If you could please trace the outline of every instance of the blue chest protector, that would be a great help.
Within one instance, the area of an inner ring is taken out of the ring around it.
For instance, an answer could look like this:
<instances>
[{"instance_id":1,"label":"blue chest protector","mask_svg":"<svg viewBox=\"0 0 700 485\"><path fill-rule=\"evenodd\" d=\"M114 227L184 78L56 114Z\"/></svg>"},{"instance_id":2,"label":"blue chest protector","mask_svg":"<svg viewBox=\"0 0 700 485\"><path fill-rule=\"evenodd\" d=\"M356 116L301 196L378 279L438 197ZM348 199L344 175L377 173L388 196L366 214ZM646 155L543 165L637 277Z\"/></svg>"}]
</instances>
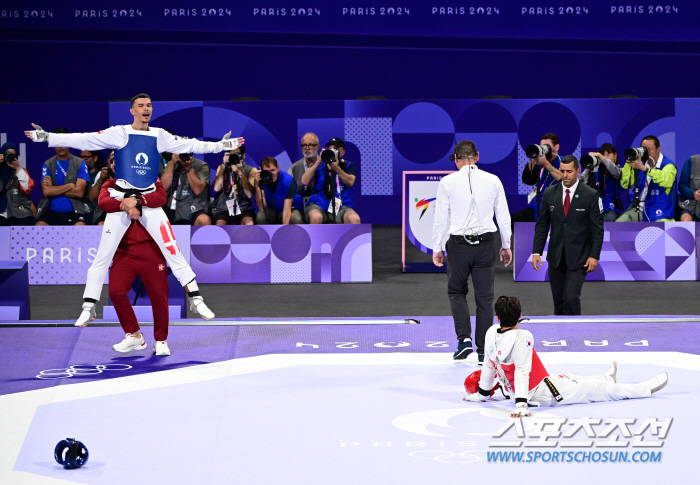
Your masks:
<instances>
[{"instance_id":1,"label":"blue chest protector","mask_svg":"<svg viewBox=\"0 0 700 485\"><path fill-rule=\"evenodd\" d=\"M122 148L115 151L115 173L116 179L124 179L136 188L146 188L153 184L157 181L160 157L157 147L157 137L147 135L129 134L127 144Z\"/></svg>"}]
</instances>

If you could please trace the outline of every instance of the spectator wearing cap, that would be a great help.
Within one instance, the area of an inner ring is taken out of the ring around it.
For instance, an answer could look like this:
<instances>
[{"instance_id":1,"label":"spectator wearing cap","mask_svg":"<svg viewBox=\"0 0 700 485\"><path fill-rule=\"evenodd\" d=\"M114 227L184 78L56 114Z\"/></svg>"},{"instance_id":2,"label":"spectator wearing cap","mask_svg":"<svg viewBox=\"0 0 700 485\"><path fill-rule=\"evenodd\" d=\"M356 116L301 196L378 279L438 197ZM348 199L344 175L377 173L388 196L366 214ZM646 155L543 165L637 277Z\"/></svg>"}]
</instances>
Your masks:
<instances>
[{"instance_id":1,"label":"spectator wearing cap","mask_svg":"<svg viewBox=\"0 0 700 485\"><path fill-rule=\"evenodd\" d=\"M312 224L331 223L360 224L360 218L353 208L353 193L356 180L356 169L355 164L344 159L345 149L345 144L343 140L337 137L332 139L325 145L326 149L322 150L321 155L304 173L302 177L302 185L313 187L312 193L305 208L305 212L308 222Z\"/></svg>"},{"instance_id":2,"label":"spectator wearing cap","mask_svg":"<svg viewBox=\"0 0 700 485\"><path fill-rule=\"evenodd\" d=\"M33 225L34 220L31 208L31 200L29 195L34 186L34 182L29 176L27 171L21 167L18 157L18 148L15 143L7 142L0 147L0 226Z\"/></svg>"}]
</instances>

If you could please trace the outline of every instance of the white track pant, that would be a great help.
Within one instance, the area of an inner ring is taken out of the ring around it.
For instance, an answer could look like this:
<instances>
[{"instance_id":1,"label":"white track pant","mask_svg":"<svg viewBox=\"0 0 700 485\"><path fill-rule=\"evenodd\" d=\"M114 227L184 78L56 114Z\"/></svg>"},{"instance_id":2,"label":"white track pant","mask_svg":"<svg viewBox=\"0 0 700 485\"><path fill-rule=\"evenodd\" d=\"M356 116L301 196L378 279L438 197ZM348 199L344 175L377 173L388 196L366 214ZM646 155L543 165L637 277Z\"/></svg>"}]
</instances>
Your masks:
<instances>
[{"instance_id":1,"label":"white track pant","mask_svg":"<svg viewBox=\"0 0 700 485\"><path fill-rule=\"evenodd\" d=\"M652 389L648 383L631 384L622 384L613 382L611 376L607 375L591 376L578 376L570 374L548 376L548 378L564 399L558 403L543 380L536 388L531 400L538 403L542 406L550 406L630 399L650 397Z\"/></svg>"},{"instance_id":2,"label":"white track pant","mask_svg":"<svg viewBox=\"0 0 700 485\"><path fill-rule=\"evenodd\" d=\"M118 246L132 221L124 210L116 213L108 213L106 217L97 254L88 272L84 298L100 299L103 284L109 268ZM181 253L176 241L170 224L162 208L153 208L143 207L139 221L149 233L157 244L177 279L183 287L195 278L195 274Z\"/></svg>"}]
</instances>

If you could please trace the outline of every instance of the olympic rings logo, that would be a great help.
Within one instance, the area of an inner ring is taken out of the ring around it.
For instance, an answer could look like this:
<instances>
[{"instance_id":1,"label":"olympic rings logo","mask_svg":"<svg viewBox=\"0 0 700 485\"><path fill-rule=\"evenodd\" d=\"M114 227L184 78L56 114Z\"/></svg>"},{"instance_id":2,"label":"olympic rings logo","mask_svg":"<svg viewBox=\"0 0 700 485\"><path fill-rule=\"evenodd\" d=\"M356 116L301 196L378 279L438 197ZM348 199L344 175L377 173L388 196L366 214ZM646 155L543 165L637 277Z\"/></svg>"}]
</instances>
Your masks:
<instances>
[{"instance_id":1,"label":"olympic rings logo","mask_svg":"<svg viewBox=\"0 0 700 485\"><path fill-rule=\"evenodd\" d=\"M136 173L139 175L145 175L147 172L144 170L136 170Z\"/></svg>"},{"instance_id":2,"label":"olympic rings logo","mask_svg":"<svg viewBox=\"0 0 700 485\"><path fill-rule=\"evenodd\" d=\"M409 453L409 456L421 459L430 459L441 462L452 463L466 463L475 462L481 460L482 458L474 453L478 450L467 450L460 453L457 453L445 450L422 450Z\"/></svg>"},{"instance_id":3,"label":"olympic rings logo","mask_svg":"<svg viewBox=\"0 0 700 485\"><path fill-rule=\"evenodd\" d=\"M80 376L101 374L105 371L124 371L132 368L132 366L124 364L113 364L97 365L80 364L76 365L73 365L67 368L43 370L35 377L39 379L56 379L69 378L75 376Z\"/></svg>"}]
</instances>

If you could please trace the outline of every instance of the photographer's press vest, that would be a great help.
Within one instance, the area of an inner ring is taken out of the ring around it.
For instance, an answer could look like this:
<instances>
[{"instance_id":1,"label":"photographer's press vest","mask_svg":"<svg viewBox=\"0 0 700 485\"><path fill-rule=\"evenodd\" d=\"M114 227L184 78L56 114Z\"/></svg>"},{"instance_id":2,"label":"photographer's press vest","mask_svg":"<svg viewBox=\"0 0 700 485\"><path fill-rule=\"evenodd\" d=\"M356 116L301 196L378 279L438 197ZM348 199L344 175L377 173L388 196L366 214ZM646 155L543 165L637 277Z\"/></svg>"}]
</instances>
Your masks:
<instances>
[{"instance_id":1,"label":"photographer's press vest","mask_svg":"<svg viewBox=\"0 0 700 485\"><path fill-rule=\"evenodd\" d=\"M78 172L84 160L70 154L69 165L63 184L76 183L78 178ZM89 198L85 197L78 199L70 197L69 199L75 212L79 214L89 214L92 210ZM44 162L51 174L52 182L55 186L56 181L57 157L55 156ZM48 197L44 196L40 201L37 211L37 219L39 219L45 210L47 210L53 197Z\"/></svg>"},{"instance_id":2,"label":"photographer's press vest","mask_svg":"<svg viewBox=\"0 0 700 485\"><path fill-rule=\"evenodd\" d=\"M195 196L192 192L187 174L176 169L173 173L173 179L168 194L168 198L166 208L172 210L173 199L175 202L175 221L184 220L191 220L192 214L201 211L207 211L209 204L209 182L201 193ZM193 162L192 170L196 173L207 163L195 158ZM157 180L157 167L154 171L155 176L153 183Z\"/></svg>"},{"instance_id":3,"label":"photographer's press vest","mask_svg":"<svg viewBox=\"0 0 700 485\"><path fill-rule=\"evenodd\" d=\"M661 219L666 219L675 220L675 203L677 188L677 178L667 194L665 188L659 185L652 180L648 183L646 198L642 198L644 205L645 220L654 221ZM664 156L660 165L656 166L655 169L661 170L668 165L675 165L672 160ZM640 194L643 193L646 176L640 172L639 183Z\"/></svg>"},{"instance_id":4,"label":"photographer's press vest","mask_svg":"<svg viewBox=\"0 0 700 485\"><path fill-rule=\"evenodd\" d=\"M1 177L0 180L0 193L7 198L7 217L22 218L33 216L31 209L31 200L28 194L26 194L21 190L19 181L14 173L9 179L7 187L5 187Z\"/></svg>"},{"instance_id":5,"label":"photographer's press vest","mask_svg":"<svg viewBox=\"0 0 700 485\"><path fill-rule=\"evenodd\" d=\"M700 155L694 155L690 157L691 163L691 170L689 184L689 188L694 192L700 189ZM695 199L679 200L678 204L683 210L687 210L696 216L696 218L700 219L700 204Z\"/></svg>"},{"instance_id":6,"label":"photographer's press vest","mask_svg":"<svg viewBox=\"0 0 700 485\"><path fill-rule=\"evenodd\" d=\"M228 212L226 201L234 198L233 194L230 191L226 194L226 189L227 183L224 183L224 187L221 191L216 193L215 198L212 204L212 215L221 212ZM242 185L239 181L235 187L237 203L241 211L251 210L253 209L252 198L248 198L243 189ZM244 171L245 177L249 178L253 167L245 164L242 160L241 165ZM224 174L224 178L229 175Z\"/></svg>"},{"instance_id":7,"label":"photographer's press vest","mask_svg":"<svg viewBox=\"0 0 700 485\"><path fill-rule=\"evenodd\" d=\"M261 185L261 187L264 192L268 207L266 208L273 210L278 213L282 213L284 209L284 204L291 185L295 182L293 176L285 172L278 172L278 178L276 188L274 194L272 191L272 185ZM292 209L302 210L304 209L303 200L301 196L295 192L292 204Z\"/></svg>"}]
</instances>

